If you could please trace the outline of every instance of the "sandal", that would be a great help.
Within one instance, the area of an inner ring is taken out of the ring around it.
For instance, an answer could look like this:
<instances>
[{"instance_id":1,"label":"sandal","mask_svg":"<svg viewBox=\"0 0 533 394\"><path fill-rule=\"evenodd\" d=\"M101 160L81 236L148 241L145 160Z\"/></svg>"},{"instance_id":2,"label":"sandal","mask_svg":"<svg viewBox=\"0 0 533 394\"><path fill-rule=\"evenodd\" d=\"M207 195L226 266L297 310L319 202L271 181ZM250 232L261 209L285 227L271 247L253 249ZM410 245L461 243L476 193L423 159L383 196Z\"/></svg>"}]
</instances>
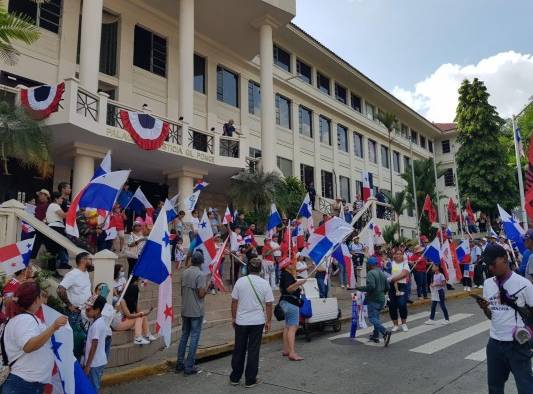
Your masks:
<instances>
[{"instance_id":1,"label":"sandal","mask_svg":"<svg viewBox=\"0 0 533 394\"><path fill-rule=\"evenodd\" d=\"M295 357L290 357L289 355L288 359L291 361L300 361L304 360L304 358L299 356Z\"/></svg>"}]
</instances>

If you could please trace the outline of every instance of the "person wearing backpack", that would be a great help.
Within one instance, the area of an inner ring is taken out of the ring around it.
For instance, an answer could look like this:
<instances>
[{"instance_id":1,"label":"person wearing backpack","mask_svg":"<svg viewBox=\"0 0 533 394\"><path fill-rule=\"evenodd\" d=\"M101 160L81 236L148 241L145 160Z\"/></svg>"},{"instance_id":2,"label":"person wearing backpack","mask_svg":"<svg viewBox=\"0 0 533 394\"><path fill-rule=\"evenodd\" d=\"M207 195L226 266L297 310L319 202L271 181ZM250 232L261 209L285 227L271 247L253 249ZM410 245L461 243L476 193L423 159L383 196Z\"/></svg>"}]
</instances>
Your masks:
<instances>
[{"instance_id":1,"label":"person wearing backpack","mask_svg":"<svg viewBox=\"0 0 533 394\"><path fill-rule=\"evenodd\" d=\"M259 355L263 331L270 332L274 297L271 287L268 282L259 276L262 266L262 260L256 257L249 260L248 269L249 274L238 279L233 289L231 309L233 326L235 330L235 345L231 362L232 370L229 381L233 385L238 385L244 371L244 366L246 355L247 359L245 374L245 386L248 388L256 386L258 382L257 376L259 361Z\"/></svg>"},{"instance_id":2,"label":"person wearing backpack","mask_svg":"<svg viewBox=\"0 0 533 394\"><path fill-rule=\"evenodd\" d=\"M385 275L377 266L377 258L373 256L368 259L367 264L368 273L367 275L366 286L357 286L356 290L362 291L366 292L366 300L367 304L369 321L373 324L374 329L369 339L375 343L379 343L379 334L383 335L384 343L385 347L387 347L390 341L391 335L391 331L386 329L380 322L380 314L385 304L385 295L390 289L389 284Z\"/></svg>"},{"instance_id":3,"label":"person wearing backpack","mask_svg":"<svg viewBox=\"0 0 533 394\"><path fill-rule=\"evenodd\" d=\"M35 315L42 305L41 290L36 282L24 282L16 290L14 300L7 306L7 315L9 319L5 325L1 337L0 343L3 362L5 366L9 366L10 372L2 386L2 394L43 394L44 386L50 381L54 364L54 359L50 339L55 332L66 324L68 320L66 316L59 317L48 327L38 319Z\"/></svg>"}]
</instances>

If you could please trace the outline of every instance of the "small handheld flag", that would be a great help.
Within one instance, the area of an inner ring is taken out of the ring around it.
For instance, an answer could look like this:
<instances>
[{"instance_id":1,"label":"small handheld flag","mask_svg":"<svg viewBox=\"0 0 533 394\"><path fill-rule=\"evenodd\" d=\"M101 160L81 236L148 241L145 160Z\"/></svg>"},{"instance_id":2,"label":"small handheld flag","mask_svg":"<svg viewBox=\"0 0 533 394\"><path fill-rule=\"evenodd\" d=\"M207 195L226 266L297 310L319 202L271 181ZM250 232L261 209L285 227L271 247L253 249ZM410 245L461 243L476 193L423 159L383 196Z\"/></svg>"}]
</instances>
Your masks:
<instances>
[{"instance_id":1,"label":"small handheld flag","mask_svg":"<svg viewBox=\"0 0 533 394\"><path fill-rule=\"evenodd\" d=\"M272 236L273 231L278 225L282 224L281 216L280 215L277 210L276 206L273 202L271 205L270 213L267 220L267 230Z\"/></svg>"},{"instance_id":2,"label":"small handheld flag","mask_svg":"<svg viewBox=\"0 0 533 394\"><path fill-rule=\"evenodd\" d=\"M209 184L207 182L200 180L196 183L196 184L193 189L193 192L200 191L206 188Z\"/></svg>"},{"instance_id":3,"label":"small handheld flag","mask_svg":"<svg viewBox=\"0 0 533 394\"><path fill-rule=\"evenodd\" d=\"M96 178L97 177L108 173L111 172L111 151L108 151L106 155L103 159L98 167L95 171L94 175L92 179Z\"/></svg>"},{"instance_id":4,"label":"small handheld flag","mask_svg":"<svg viewBox=\"0 0 533 394\"><path fill-rule=\"evenodd\" d=\"M428 245L426 247L423 253L423 257L424 257L429 261L433 262L435 264L440 264L441 260L441 256L440 252L441 248L440 241L438 237L435 237L433 241Z\"/></svg>"},{"instance_id":5,"label":"small handheld flag","mask_svg":"<svg viewBox=\"0 0 533 394\"><path fill-rule=\"evenodd\" d=\"M24 269L28 266L31 256L35 238L36 237L0 247L0 271L4 271L6 275L11 275L18 271Z\"/></svg>"}]
</instances>

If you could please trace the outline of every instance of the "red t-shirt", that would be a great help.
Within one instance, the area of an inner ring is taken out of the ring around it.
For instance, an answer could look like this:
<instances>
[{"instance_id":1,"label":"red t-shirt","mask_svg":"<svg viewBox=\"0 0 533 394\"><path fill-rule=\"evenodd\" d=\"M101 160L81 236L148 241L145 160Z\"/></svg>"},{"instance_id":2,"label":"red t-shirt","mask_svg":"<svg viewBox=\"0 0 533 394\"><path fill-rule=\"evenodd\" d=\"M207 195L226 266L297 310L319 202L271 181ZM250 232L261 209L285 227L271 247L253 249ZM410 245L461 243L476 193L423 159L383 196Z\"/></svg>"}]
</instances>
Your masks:
<instances>
[{"instance_id":1,"label":"red t-shirt","mask_svg":"<svg viewBox=\"0 0 533 394\"><path fill-rule=\"evenodd\" d=\"M427 261L423 256L415 265L414 270L417 272L425 272L427 268ZM414 253L409 259L410 262L414 262L418 260L421 256L421 254L419 253Z\"/></svg>"},{"instance_id":2,"label":"red t-shirt","mask_svg":"<svg viewBox=\"0 0 533 394\"><path fill-rule=\"evenodd\" d=\"M123 217L121 213L113 213L111 214L110 223L110 227L115 227L117 231L121 231L124 230L124 221Z\"/></svg>"},{"instance_id":3,"label":"red t-shirt","mask_svg":"<svg viewBox=\"0 0 533 394\"><path fill-rule=\"evenodd\" d=\"M3 297L9 296L13 296L16 290L20 287L21 283L17 279L13 278L4 286L3 293Z\"/></svg>"}]
</instances>

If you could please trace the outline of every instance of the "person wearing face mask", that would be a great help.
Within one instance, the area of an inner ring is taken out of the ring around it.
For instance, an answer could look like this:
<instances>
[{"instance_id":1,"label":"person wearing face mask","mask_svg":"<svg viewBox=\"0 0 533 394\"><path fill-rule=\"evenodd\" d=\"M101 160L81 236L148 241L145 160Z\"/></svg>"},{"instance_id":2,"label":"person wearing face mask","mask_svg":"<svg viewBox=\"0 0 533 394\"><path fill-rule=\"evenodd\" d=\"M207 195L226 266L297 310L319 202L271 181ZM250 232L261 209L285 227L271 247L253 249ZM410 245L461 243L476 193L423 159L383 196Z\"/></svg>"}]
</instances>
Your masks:
<instances>
[{"instance_id":1,"label":"person wearing face mask","mask_svg":"<svg viewBox=\"0 0 533 394\"><path fill-rule=\"evenodd\" d=\"M123 265L121 264L116 264L114 267L114 272L113 295L113 306L119 298L122 292L127 281Z\"/></svg>"},{"instance_id":2,"label":"person wearing face mask","mask_svg":"<svg viewBox=\"0 0 533 394\"><path fill-rule=\"evenodd\" d=\"M79 325L81 319L81 311L87 301L91 296L91 284L89 276L89 272L94 270L90 256L88 252L81 252L76 257L76 267L67 273L59 285L57 291L57 295L65 304L71 326Z\"/></svg>"}]
</instances>

